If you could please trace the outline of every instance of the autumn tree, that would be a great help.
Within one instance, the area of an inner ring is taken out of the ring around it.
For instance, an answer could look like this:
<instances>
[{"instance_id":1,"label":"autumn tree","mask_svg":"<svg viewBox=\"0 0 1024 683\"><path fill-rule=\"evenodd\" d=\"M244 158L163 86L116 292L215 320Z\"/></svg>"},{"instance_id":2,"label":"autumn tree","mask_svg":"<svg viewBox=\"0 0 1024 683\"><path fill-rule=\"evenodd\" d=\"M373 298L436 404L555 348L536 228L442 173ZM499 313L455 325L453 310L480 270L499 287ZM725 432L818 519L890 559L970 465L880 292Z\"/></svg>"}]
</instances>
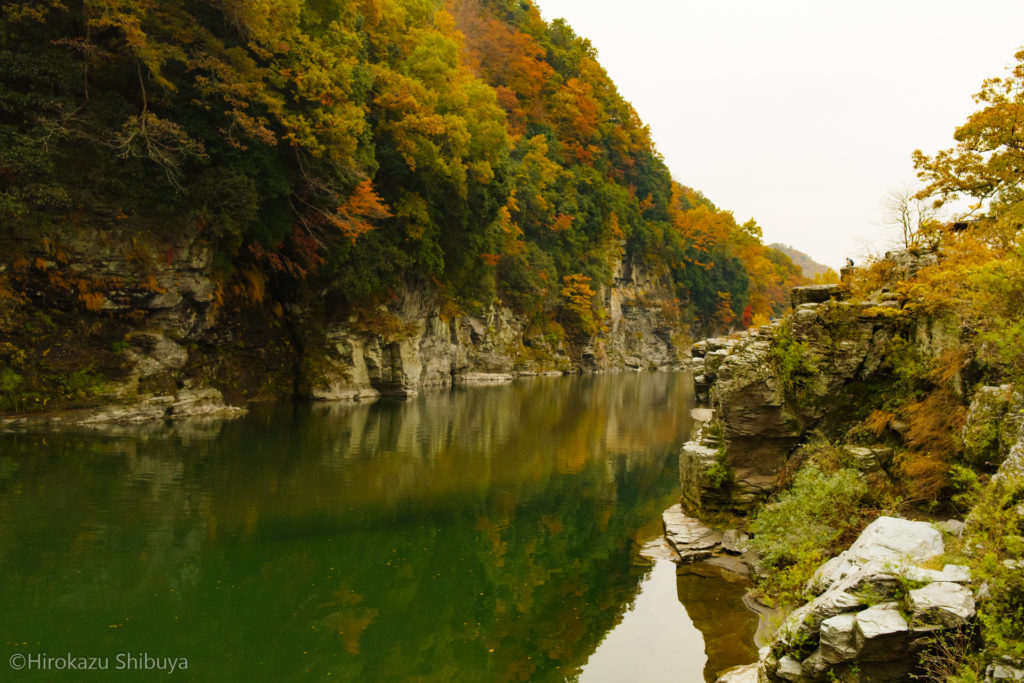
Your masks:
<instances>
[{"instance_id":1,"label":"autumn tree","mask_svg":"<svg viewBox=\"0 0 1024 683\"><path fill-rule=\"evenodd\" d=\"M1020 303L1024 294L1024 242L1021 227L1024 222L1024 131L1020 124L1020 114L1024 106L1024 51L1020 51L1006 76L987 79L974 100L982 107L955 131L956 146L930 157L917 150L913 157L920 178L928 184L917 197L932 200L937 207L956 199L971 202L971 211L976 220L966 224L968 228L943 234L939 246L944 257L934 266L924 269L908 286L909 293L926 307L959 320L961 327L977 340L978 359L995 375L1004 374L1018 381L1024 380L1024 327L1020 314Z\"/></svg>"},{"instance_id":2,"label":"autumn tree","mask_svg":"<svg viewBox=\"0 0 1024 683\"><path fill-rule=\"evenodd\" d=\"M1004 77L987 78L973 100L982 107L954 132L955 146L929 157L919 150L914 152L913 159L919 178L927 184L917 196L922 199L931 198L936 208L954 199L965 199L971 202L971 212L986 219L983 226L1004 246L1015 240L1024 220L1024 130L1020 124L1021 111L1024 107L1024 49L1015 55L1016 62Z\"/></svg>"}]
</instances>

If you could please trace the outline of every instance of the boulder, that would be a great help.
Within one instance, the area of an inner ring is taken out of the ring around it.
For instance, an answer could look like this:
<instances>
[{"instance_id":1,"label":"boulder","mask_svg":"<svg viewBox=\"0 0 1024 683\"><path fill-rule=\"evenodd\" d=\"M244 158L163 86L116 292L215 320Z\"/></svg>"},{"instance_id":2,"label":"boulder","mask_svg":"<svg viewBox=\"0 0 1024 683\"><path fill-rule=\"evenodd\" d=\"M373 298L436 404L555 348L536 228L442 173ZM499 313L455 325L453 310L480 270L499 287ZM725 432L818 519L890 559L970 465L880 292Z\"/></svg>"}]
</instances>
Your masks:
<instances>
[{"instance_id":1,"label":"boulder","mask_svg":"<svg viewBox=\"0 0 1024 683\"><path fill-rule=\"evenodd\" d=\"M844 613L823 621L820 628L820 645L821 659L828 664L835 664L853 659L859 652L856 640L856 633L857 615L849 613Z\"/></svg>"},{"instance_id":2,"label":"boulder","mask_svg":"<svg viewBox=\"0 0 1024 683\"><path fill-rule=\"evenodd\" d=\"M714 554L721 544L721 534L703 525L700 521L685 514L678 503L667 510L663 514L664 535L668 542L678 554L682 561L689 561L707 558Z\"/></svg>"},{"instance_id":3,"label":"boulder","mask_svg":"<svg viewBox=\"0 0 1024 683\"><path fill-rule=\"evenodd\" d=\"M879 446L869 447L845 445L841 447L843 452L850 460L854 468L865 474L878 473L885 473L891 464L894 456L894 449L886 446Z\"/></svg>"},{"instance_id":4,"label":"boulder","mask_svg":"<svg viewBox=\"0 0 1024 683\"><path fill-rule=\"evenodd\" d=\"M803 670L800 662L788 655L780 658L776 674L779 678L790 681L801 681L803 678Z\"/></svg>"},{"instance_id":5,"label":"boulder","mask_svg":"<svg viewBox=\"0 0 1024 683\"><path fill-rule=\"evenodd\" d=\"M872 561L886 561L897 564L910 562L920 563L942 554L945 550L941 533L929 523L889 517L880 517L871 523L848 549L819 568L812 577L808 585L810 592L819 593L853 573L858 568Z\"/></svg>"},{"instance_id":6,"label":"boulder","mask_svg":"<svg viewBox=\"0 0 1024 683\"><path fill-rule=\"evenodd\" d=\"M1006 682L1019 683L1024 682L1024 661L1019 660L1008 656L1004 656L990 664L986 669L985 680L1000 683Z\"/></svg>"},{"instance_id":7,"label":"boulder","mask_svg":"<svg viewBox=\"0 0 1024 683\"><path fill-rule=\"evenodd\" d=\"M859 661L884 661L893 659L894 653L906 653L909 630L909 625L901 614L897 603L889 602L867 608L856 615L855 643Z\"/></svg>"},{"instance_id":8,"label":"boulder","mask_svg":"<svg viewBox=\"0 0 1024 683\"><path fill-rule=\"evenodd\" d=\"M965 523L959 520L951 519L935 523L935 526L944 533L957 538L962 537L965 527Z\"/></svg>"},{"instance_id":9,"label":"boulder","mask_svg":"<svg viewBox=\"0 0 1024 683\"><path fill-rule=\"evenodd\" d=\"M715 683L757 683L758 679L758 663L733 667L722 672L718 676Z\"/></svg>"},{"instance_id":10,"label":"boulder","mask_svg":"<svg viewBox=\"0 0 1024 683\"><path fill-rule=\"evenodd\" d=\"M911 590L907 597L907 605L915 621L928 625L936 625L948 628L953 628L962 626L975 615L975 601L971 591L959 583L936 581L919 589Z\"/></svg>"},{"instance_id":11,"label":"boulder","mask_svg":"<svg viewBox=\"0 0 1024 683\"><path fill-rule=\"evenodd\" d=\"M835 590L826 593L805 604L790 614L776 633L774 640L786 650L806 642L813 642L818 639L820 627L823 622L838 615L860 609L863 605L859 598L845 591Z\"/></svg>"},{"instance_id":12,"label":"boulder","mask_svg":"<svg viewBox=\"0 0 1024 683\"><path fill-rule=\"evenodd\" d=\"M982 386L977 389L972 399L962 434L964 443L964 456L968 461L977 465L997 465L1006 457L1010 448L1020 437L1020 422L1018 418L1019 396L1015 396L1012 385L1007 384L999 386Z\"/></svg>"},{"instance_id":13,"label":"boulder","mask_svg":"<svg viewBox=\"0 0 1024 683\"><path fill-rule=\"evenodd\" d=\"M847 296L846 290L843 290L840 285L834 284L822 284L797 287L793 288L791 292L791 304L794 309L802 304L815 303L819 303L834 299L841 299Z\"/></svg>"},{"instance_id":14,"label":"boulder","mask_svg":"<svg viewBox=\"0 0 1024 683\"><path fill-rule=\"evenodd\" d=\"M923 632L932 633L965 625L974 615L974 596L964 584L971 580L968 567L946 564L941 571L918 566L944 551L940 533L927 523L885 517L875 520L844 553L822 566L808 586L821 594L792 612L773 637L769 655L762 658L760 672L763 681L796 680L821 680L858 670L859 680L885 681L906 680L915 661L914 653L921 645ZM908 581L925 584L904 594ZM798 675L793 662L799 662L801 669Z\"/></svg>"}]
</instances>

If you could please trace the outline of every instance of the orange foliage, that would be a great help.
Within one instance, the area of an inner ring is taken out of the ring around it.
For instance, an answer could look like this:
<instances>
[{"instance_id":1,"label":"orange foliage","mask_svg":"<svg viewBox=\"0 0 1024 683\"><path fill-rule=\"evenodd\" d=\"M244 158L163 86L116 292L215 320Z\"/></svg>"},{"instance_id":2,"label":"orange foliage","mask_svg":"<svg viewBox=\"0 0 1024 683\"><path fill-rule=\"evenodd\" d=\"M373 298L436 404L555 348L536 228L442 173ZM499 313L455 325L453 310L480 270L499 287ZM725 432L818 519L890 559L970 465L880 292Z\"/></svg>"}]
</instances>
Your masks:
<instances>
[{"instance_id":1,"label":"orange foliage","mask_svg":"<svg viewBox=\"0 0 1024 683\"><path fill-rule=\"evenodd\" d=\"M935 390L925 398L904 407L909 421L909 427L905 437L910 450L902 454L898 460L899 469L909 482L916 497L923 499L935 499L949 487L949 469L954 457L963 449L958 438L966 420L966 409L949 390L944 388Z\"/></svg>"},{"instance_id":2,"label":"orange foliage","mask_svg":"<svg viewBox=\"0 0 1024 683\"><path fill-rule=\"evenodd\" d=\"M574 216L563 214L558 214L555 220L551 226L551 230L558 232L564 232L568 230L574 220Z\"/></svg>"},{"instance_id":3,"label":"orange foliage","mask_svg":"<svg viewBox=\"0 0 1024 683\"><path fill-rule=\"evenodd\" d=\"M538 118L543 112L544 91L555 76L554 69L546 62L544 49L530 36L492 17L484 16L479 12L478 3L473 0L452 0L447 6L465 40L465 59L474 73L498 88L500 105L508 112L513 134L523 134L527 118Z\"/></svg>"},{"instance_id":4,"label":"orange foliage","mask_svg":"<svg viewBox=\"0 0 1024 683\"><path fill-rule=\"evenodd\" d=\"M339 206L335 215L330 216L330 222L346 236L353 240L374 229L374 225L369 221L390 218L392 214L390 209L376 192L370 179L366 179L359 184L345 203Z\"/></svg>"}]
</instances>

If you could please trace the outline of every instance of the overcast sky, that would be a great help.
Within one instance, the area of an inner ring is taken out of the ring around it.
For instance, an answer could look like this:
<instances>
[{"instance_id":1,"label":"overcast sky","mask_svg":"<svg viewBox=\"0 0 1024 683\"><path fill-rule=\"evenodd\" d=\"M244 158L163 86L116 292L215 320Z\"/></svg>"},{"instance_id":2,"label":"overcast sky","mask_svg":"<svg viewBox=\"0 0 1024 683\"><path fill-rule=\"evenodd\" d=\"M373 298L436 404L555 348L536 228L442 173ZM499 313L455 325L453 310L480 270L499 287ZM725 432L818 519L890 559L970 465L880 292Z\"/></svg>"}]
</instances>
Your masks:
<instances>
[{"instance_id":1,"label":"overcast sky","mask_svg":"<svg viewBox=\"0 0 1024 683\"><path fill-rule=\"evenodd\" d=\"M869 251L882 251L895 234L882 227L884 198L893 190L916 182L910 156L917 147L928 153L952 146L952 133L976 107L972 99L985 78L1002 74L1024 42L1024 0L864 0L840 3L822 0L536 0L545 19L565 18L578 34L591 40L604 67L650 128L656 144L677 181L699 190L720 207L732 211L740 222L753 218L763 227L765 242L788 243L835 268L849 255L858 261Z\"/></svg>"}]
</instances>

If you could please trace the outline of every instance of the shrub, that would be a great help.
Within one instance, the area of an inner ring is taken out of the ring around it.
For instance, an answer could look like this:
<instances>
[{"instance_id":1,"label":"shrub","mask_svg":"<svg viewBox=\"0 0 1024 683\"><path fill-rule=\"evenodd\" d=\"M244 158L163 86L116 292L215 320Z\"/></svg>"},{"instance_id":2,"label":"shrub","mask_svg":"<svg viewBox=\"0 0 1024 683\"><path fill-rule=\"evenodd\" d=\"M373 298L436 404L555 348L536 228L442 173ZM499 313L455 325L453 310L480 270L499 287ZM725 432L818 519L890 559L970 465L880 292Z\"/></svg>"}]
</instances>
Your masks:
<instances>
[{"instance_id":1,"label":"shrub","mask_svg":"<svg viewBox=\"0 0 1024 683\"><path fill-rule=\"evenodd\" d=\"M814 375L816 371L815 358L808 343L794 339L790 324L787 319L780 327L773 340L771 351L771 358L778 377L779 385L786 394L793 394L803 389L808 378Z\"/></svg>"},{"instance_id":2,"label":"shrub","mask_svg":"<svg viewBox=\"0 0 1024 683\"><path fill-rule=\"evenodd\" d=\"M861 503L867 492L867 486L854 470L846 468L827 473L814 464L809 464L798 472L791 488L759 511L751 522L750 529L754 534L752 543L760 553L775 593L802 585L813 572L820 560L838 550L837 544L848 533L857 529L861 523L859 512Z\"/></svg>"},{"instance_id":3,"label":"shrub","mask_svg":"<svg viewBox=\"0 0 1024 683\"><path fill-rule=\"evenodd\" d=\"M1017 658L1024 656L1024 573L1019 569L1024 558L1024 522L1021 508L1024 503L1024 483L1011 477L1003 477L1001 482L991 482L974 488L975 505L969 517L964 543L965 550L970 552L970 564L975 581L988 586L988 596L979 602L978 617L982 638L988 655L1009 655Z\"/></svg>"}]
</instances>

